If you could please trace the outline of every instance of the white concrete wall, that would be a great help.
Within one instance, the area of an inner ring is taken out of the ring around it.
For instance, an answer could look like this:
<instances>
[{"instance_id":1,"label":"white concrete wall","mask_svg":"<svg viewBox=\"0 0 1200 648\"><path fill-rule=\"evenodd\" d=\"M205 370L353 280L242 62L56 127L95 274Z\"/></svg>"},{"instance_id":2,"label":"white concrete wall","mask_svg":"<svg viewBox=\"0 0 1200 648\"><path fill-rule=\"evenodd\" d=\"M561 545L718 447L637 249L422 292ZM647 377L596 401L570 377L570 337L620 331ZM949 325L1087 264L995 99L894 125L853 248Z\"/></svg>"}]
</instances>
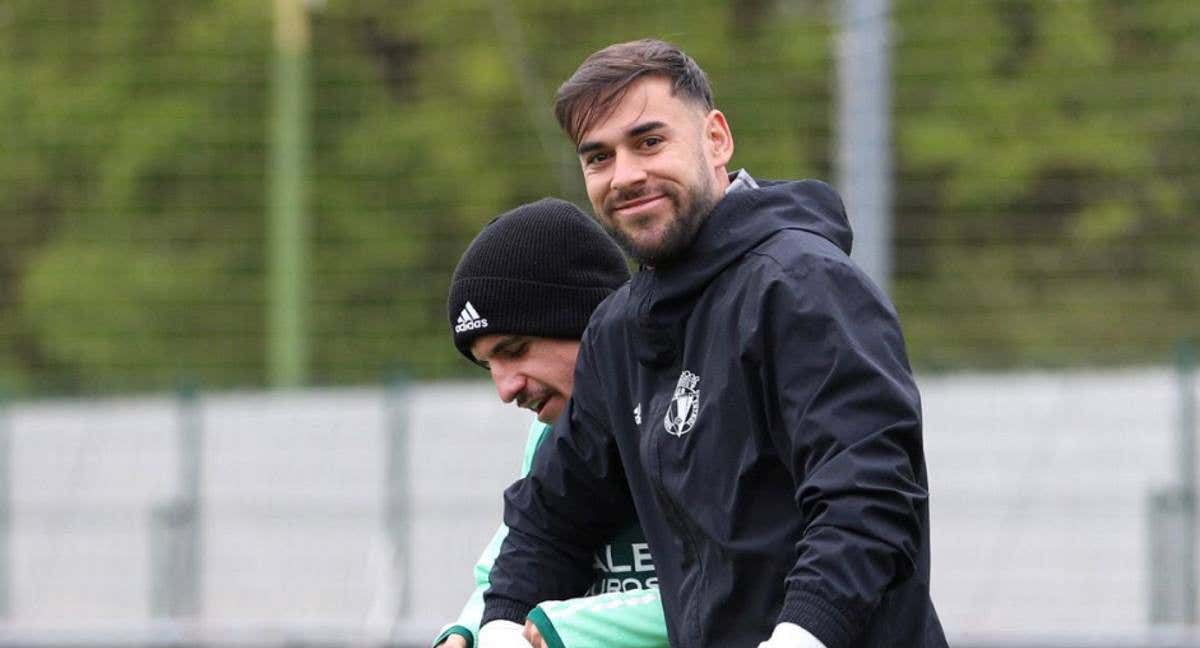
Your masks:
<instances>
[{"instance_id":1,"label":"white concrete wall","mask_svg":"<svg viewBox=\"0 0 1200 648\"><path fill-rule=\"evenodd\" d=\"M501 490L516 474L530 416L498 402L489 383L420 385L411 392L409 424L413 509L407 580L394 572L381 520L387 441L384 392L376 388L272 394L207 395L201 403L204 421L203 622L214 624L388 626L390 610L400 603L396 580L410 585L409 617L419 630L450 620L471 588L470 566L499 521ZM1176 394L1169 370L1092 373L930 376L921 378L932 501L934 596L948 631L959 638L1008 632L1130 632L1145 628L1147 613L1146 499L1150 490L1173 479ZM123 400L16 404L7 410L11 449L13 532L10 549L12 624L44 627L85 623L138 624L149 617L151 509L170 499L177 489L176 404L168 397Z\"/></svg>"},{"instance_id":2,"label":"white concrete wall","mask_svg":"<svg viewBox=\"0 0 1200 648\"><path fill-rule=\"evenodd\" d=\"M1173 480L1176 401L1172 376L1168 371L1139 371L1103 374L1026 374L1007 376L948 376L922 380L931 493L934 595L946 625L956 633L1133 631L1145 627L1148 616L1146 497L1151 490Z\"/></svg>"}]
</instances>

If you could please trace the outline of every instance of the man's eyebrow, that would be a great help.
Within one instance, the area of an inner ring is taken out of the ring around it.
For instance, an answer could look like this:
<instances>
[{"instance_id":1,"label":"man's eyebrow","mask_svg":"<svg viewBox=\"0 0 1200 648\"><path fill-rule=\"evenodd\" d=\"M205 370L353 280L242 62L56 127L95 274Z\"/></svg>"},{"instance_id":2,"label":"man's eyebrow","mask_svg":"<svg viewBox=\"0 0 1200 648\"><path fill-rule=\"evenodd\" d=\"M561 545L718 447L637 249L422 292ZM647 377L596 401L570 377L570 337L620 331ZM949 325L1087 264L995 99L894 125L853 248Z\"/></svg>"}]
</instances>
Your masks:
<instances>
[{"instance_id":1,"label":"man's eyebrow","mask_svg":"<svg viewBox=\"0 0 1200 648\"><path fill-rule=\"evenodd\" d=\"M665 123L660 121L651 121L636 126L630 129L627 133L627 137L636 137L652 131L667 127Z\"/></svg>"},{"instance_id":2,"label":"man's eyebrow","mask_svg":"<svg viewBox=\"0 0 1200 648\"><path fill-rule=\"evenodd\" d=\"M661 121L651 121L636 125L628 130L625 135L628 138L637 137L646 133L665 128L667 124ZM603 148L603 144L596 141L585 141L580 144L577 149L577 153L582 156L599 149Z\"/></svg>"},{"instance_id":3,"label":"man's eyebrow","mask_svg":"<svg viewBox=\"0 0 1200 648\"><path fill-rule=\"evenodd\" d=\"M477 362L486 362L497 354L505 352L522 341L523 336L513 334L503 337L493 344L490 349L485 352L482 358L477 358Z\"/></svg>"},{"instance_id":4,"label":"man's eyebrow","mask_svg":"<svg viewBox=\"0 0 1200 648\"><path fill-rule=\"evenodd\" d=\"M594 151L602 148L602 144L595 141L582 142L577 149L578 155L582 156Z\"/></svg>"}]
</instances>

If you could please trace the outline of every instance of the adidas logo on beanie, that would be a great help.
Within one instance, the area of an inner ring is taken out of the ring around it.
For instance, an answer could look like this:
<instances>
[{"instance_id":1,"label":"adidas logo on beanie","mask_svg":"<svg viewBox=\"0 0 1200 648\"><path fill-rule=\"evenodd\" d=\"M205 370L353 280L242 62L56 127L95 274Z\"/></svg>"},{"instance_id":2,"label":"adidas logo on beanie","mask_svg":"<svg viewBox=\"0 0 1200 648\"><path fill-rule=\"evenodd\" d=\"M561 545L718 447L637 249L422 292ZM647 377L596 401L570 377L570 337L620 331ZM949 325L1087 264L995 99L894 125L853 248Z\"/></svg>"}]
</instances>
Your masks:
<instances>
[{"instance_id":1,"label":"adidas logo on beanie","mask_svg":"<svg viewBox=\"0 0 1200 648\"><path fill-rule=\"evenodd\" d=\"M457 324L453 327L456 333L460 333L471 330L485 328L489 325L486 319L481 317L468 300L463 308L459 316Z\"/></svg>"}]
</instances>

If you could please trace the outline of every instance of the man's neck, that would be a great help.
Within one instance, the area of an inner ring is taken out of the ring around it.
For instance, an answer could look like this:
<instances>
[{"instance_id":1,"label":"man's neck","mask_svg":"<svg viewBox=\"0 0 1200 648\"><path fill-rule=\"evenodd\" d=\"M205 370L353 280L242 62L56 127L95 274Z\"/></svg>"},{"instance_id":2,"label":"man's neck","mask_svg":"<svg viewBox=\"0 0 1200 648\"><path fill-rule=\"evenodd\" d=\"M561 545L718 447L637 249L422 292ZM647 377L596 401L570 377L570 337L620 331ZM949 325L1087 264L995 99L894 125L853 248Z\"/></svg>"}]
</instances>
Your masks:
<instances>
[{"instance_id":1,"label":"man's neck","mask_svg":"<svg viewBox=\"0 0 1200 648\"><path fill-rule=\"evenodd\" d=\"M716 174L716 188L718 191L718 196L723 196L727 192L731 182L731 177L723 166Z\"/></svg>"}]
</instances>

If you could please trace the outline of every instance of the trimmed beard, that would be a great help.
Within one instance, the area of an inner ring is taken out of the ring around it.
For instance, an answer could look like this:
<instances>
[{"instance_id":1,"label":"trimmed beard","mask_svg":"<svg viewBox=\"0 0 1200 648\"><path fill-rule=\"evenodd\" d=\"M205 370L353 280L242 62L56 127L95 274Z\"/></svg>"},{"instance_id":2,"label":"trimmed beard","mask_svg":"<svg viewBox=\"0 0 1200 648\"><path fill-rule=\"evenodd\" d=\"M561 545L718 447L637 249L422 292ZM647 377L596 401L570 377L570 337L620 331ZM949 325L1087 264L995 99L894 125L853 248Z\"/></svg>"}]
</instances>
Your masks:
<instances>
[{"instance_id":1,"label":"trimmed beard","mask_svg":"<svg viewBox=\"0 0 1200 648\"><path fill-rule=\"evenodd\" d=\"M615 225L615 221L610 218L601 219L601 225L606 231L629 256L641 264L652 267L665 266L677 261L691 245L704 222L719 200L712 198L713 178L707 173L702 173L700 185L689 187L683 196L673 187L660 188L675 208L675 215L668 224L660 240L649 244L639 244Z\"/></svg>"}]
</instances>

